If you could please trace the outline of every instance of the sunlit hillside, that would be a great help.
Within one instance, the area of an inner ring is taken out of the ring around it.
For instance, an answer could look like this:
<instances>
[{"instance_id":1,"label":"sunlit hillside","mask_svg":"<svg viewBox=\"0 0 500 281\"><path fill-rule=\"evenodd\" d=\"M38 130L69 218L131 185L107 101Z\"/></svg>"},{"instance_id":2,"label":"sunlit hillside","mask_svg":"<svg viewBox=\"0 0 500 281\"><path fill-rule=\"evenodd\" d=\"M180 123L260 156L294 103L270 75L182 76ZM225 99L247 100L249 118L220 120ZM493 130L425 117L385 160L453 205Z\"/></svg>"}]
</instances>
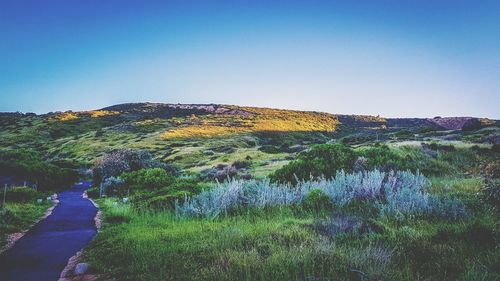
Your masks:
<instances>
[{"instance_id":1,"label":"sunlit hillside","mask_svg":"<svg viewBox=\"0 0 500 281\"><path fill-rule=\"evenodd\" d=\"M487 144L498 137L499 129L495 120L466 118L430 119L389 119L377 116L339 115L326 113L237 106L217 105L140 103L116 105L99 110L76 112L57 112L40 115L15 113L1 113L0 118L0 145L4 148L26 148L38 150L50 161L64 161L76 166L90 166L104 153L123 148L143 149L152 153L156 158L171 162L188 171L198 172L223 164L252 159L253 165L249 168L251 173L258 176L267 174L287 163L298 152L308 149L312 144L336 141L357 145L374 141L407 141L441 139L450 141L483 143ZM441 124L459 124L468 130L444 128Z\"/></svg>"}]
</instances>

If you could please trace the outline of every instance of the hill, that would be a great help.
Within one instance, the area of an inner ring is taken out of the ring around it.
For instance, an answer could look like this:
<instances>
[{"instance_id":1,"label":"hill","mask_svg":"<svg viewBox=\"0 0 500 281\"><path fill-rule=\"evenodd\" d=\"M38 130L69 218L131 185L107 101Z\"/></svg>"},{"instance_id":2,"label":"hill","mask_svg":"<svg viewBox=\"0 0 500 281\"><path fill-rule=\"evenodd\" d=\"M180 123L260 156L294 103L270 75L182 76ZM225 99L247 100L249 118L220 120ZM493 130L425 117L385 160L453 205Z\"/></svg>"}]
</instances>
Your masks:
<instances>
[{"instance_id":1,"label":"hill","mask_svg":"<svg viewBox=\"0 0 500 281\"><path fill-rule=\"evenodd\" d=\"M116 105L97 110L74 112L54 112L38 115L31 113L0 113L0 145L3 149L28 148L41 152L50 161L66 162L75 167L90 165L106 152L122 148L144 149L150 151L156 158L173 163L188 171L199 172L220 165L251 159L254 164L251 173L258 176L265 175L288 162L294 154L308 148L311 144L340 141L355 145L377 141L445 140L467 143L498 143L500 134L499 121L490 119L466 117L406 118L385 118L377 116L351 115L338 115L329 113L211 104L128 103Z\"/></svg>"}]
</instances>

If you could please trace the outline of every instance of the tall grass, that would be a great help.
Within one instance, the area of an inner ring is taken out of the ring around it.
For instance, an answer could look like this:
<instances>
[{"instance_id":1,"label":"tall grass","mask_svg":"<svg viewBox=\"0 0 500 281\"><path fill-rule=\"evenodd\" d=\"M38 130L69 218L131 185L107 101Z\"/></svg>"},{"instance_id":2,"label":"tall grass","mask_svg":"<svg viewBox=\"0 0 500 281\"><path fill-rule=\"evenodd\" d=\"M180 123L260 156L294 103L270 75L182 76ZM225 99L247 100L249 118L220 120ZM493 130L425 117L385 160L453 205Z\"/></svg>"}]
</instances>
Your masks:
<instances>
[{"instance_id":1,"label":"tall grass","mask_svg":"<svg viewBox=\"0 0 500 281\"><path fill-rule=\"evenodd\" d=\"M355 173L349 174L339 170L333 179L325 179L305 181L300 182L294 187L284 184L272 184L269 180L255 181L230 180L219 185L213 189L204 191L196 196L187 199L182 203L176 202L175 210L177 216L182 218L197 217L215 218L221 215L226 215L240 208L263 208L277 206L287 206L301 204L312 189L319 190L329 197L333 204L341 207L358 201L370 203L377 207L381 215L404 214L418 215L423 214L430 214L437 210L441 210L448 202L443 202L435 199L426 191L430 186L429 180L421 174L404 171L398 172L383 172L375 170L363 173ZM465 209L458 201L453 203L453 208ZM458 214L459 210L452 212Z\"/></svg>"}]
</instances>

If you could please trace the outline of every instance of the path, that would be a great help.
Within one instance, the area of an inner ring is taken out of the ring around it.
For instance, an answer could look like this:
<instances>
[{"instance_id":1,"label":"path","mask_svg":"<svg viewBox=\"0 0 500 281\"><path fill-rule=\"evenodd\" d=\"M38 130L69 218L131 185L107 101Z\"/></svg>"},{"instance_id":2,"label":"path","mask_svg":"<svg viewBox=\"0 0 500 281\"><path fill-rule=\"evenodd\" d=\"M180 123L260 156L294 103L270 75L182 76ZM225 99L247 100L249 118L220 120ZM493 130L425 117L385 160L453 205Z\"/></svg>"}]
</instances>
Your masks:
<instances>
[{"instance_id":1,"label":"path","mask_svg":"<svg viewBox=\"0 0 500 281\"><path fill-rule=\"evenodd\" d=\"M70 258L89 243L97 232L94 220L97 210L89 200L81 197L83 193L90 185L86 183L74 185L70 190L62 192L58 195L59 203L50 215L36 225L10 249L3 253L0 257L0 281L56 281Z\"/></svg>"}]
</instances>

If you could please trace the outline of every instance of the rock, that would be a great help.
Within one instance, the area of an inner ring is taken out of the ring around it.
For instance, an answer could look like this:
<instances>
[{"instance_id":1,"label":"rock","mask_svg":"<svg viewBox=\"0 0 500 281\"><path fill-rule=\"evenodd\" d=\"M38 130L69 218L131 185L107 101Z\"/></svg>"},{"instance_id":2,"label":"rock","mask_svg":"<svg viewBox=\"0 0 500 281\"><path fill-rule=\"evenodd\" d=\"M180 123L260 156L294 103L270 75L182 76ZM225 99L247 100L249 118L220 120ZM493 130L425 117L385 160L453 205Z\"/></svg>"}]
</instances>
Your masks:
<instances>
[{"instance_id":1,"label":"rock","mask_svg":"<svg viewBox=\"0 0 500 281\"><path fill-rule=\"evenodd\" d=\"M75 268L74 270L74 274L77 275L83 275L88 271L89 265L86 263L78 263Z\"/></svg>"},{"instance_id":2,"label":"rock","mask_svg":"<svg viewBox=\"0 0 500 281\"><path fill-rule=\"evenodd\" d=\"M127 203L129 200L129 198L125 197L127 198L123 198L122 201L123 203Z\"/></svg>"},{"instance_id":3,"label":"rock","mask_svg":"<svg viewBox=\"0 0 500 281\"><path fill-rule=\"evenodd\" d=\"M43 199L37 199L37 203L41 204L43 201Z\"/></svg>"}]
</instances>

